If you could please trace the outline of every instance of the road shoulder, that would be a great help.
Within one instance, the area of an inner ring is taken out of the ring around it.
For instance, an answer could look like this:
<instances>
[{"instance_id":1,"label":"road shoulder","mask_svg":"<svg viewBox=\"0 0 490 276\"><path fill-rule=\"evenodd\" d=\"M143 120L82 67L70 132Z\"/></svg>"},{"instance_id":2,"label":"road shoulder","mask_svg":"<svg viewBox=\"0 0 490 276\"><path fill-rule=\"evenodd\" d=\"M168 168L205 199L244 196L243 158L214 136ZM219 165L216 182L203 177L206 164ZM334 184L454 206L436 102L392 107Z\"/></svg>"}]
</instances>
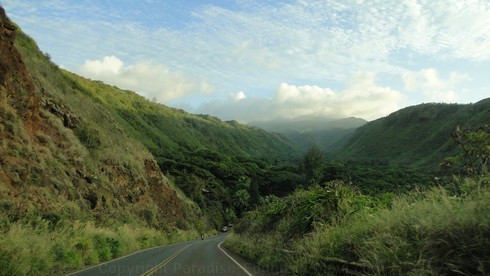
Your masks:
<instances>
[{"instance_id":1,"label":"road shoulder","mask_svg":"<svg viewBox=\"0 0 490 276\"><path fill-rule=\"evenodd\" d=\"M246 259L232 251L225 246L225 242L223 242L220 247L220 249L224 250L228 255L242 266L250 273L254 276L275 276L282 275L281 273L273 271L270 271L266 269L260 267L256 264Z\"/></svg>"}]
</instances>

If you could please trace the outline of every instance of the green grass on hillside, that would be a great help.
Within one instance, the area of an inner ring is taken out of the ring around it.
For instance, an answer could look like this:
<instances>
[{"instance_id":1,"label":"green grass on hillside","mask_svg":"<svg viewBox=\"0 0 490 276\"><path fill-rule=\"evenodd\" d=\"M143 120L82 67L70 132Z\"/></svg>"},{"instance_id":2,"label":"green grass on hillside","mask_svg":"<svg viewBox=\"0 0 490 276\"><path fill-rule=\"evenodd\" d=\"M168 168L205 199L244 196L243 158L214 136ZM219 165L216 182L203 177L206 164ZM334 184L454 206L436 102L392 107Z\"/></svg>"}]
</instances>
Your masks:
<instances>
[{"instance_id":1,"label":"green grass on hillside","mask_svg":"<svg viewBox=\"0 0 490 276\"><path fill-rule=\"evenodd\" d=\"M386 117L370 122L358 128L349 140L344 144L338 146L331 154L338 160L348 160L384 162L389 165L436 171L439 164L445 157L458 154L459 150L451 141L451 136L458 126L465 129L476 129L490 123L490 99L486 98L474 104L439 104L431 103L408 107L395 112Z\"/></svg>"},{"instance_id":2,"label":"green grass on hillside","mask_svg":"<svg viewBox=\"0 0 490 276\"><path fill-rule=\"evenodd\" d=\"M310 207L316 201L310 197L306 200L301 200L304 191L300 191L285 199L285 203L298 202L300 211L288 211L280 201L267 204L248 215L226 242L226 246L269 269L295 275L449 275L488 275L490 271L490 191L489 184L489 177L478 180L468 179L461 185L462 194L458 195L452 194L442 188L435 188L426 192L414 192L394 198L392 202L375 201L371 198L352 193L341 195L337 211L325 206L322 212ZM312 230L299 237L295 221L305 221L306 217L311 222ZM346 188L332 190L337 194ZM289 212L297 213L293 216L283 215ZM325 193L312 190L312 194Z\"/></svg>"},{"instance_id":3,"label":"green grass on hillside","mask_svg":"<svg viewBox=\"0 0 490 276\"><path fill-rule=\"evenodd\" d=\"M15 46L18 52L9 48L10 59L2 59L2 68L7 68L9 75L0 85L0 275L51 275L114 258L141 248L197 237L198 231L210 231L210 225L196 223L198 217L202 217L202 211L172 185L162 174L151 152L136 138L128 134L121 119L98 100L88 95L80 83L68 78L63 71L50 61L49 55L42 53L31 38L17 29L15 39ZM14 36L7 37L1 33L2 51Z\"/></svg>"}]
</instances>

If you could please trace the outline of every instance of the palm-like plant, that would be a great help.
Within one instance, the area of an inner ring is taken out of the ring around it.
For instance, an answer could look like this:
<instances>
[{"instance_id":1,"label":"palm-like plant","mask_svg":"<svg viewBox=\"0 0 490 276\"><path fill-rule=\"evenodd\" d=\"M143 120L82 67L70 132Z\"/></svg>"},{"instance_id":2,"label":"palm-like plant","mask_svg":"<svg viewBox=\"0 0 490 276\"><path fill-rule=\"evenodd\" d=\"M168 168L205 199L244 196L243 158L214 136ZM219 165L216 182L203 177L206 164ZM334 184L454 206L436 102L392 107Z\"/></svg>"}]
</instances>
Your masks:
<instances>
[{"instance_id":1,"label":"palm-like plant","mask_svg":"<svg viewBox=\"0 0 490 276\"><path fill-rule=\"evenodd\" d=\"M233 203L240 213L247 207L249 206L250 196L249 192L248 191L244 189L239 189L241 190L236 191L233 198Z\"/></svg>"}]
</instances>

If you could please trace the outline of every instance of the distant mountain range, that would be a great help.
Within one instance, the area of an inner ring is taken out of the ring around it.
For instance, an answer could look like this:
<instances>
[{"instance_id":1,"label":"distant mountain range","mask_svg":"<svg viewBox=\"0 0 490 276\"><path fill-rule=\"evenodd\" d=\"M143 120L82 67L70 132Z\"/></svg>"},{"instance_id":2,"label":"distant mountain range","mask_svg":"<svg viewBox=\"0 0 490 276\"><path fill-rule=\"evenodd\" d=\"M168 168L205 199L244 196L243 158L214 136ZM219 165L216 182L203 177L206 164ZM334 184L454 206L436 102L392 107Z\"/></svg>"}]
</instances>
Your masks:
<instances>
[{"instance_id":1,"label":"distant mountain range","mask_svg":"<svg viewBox=\"0 0 490 276\"><path fill-rule=\"evenodd\" d=\"M290 120L256 121L248 124L263 128L268 131L280 133L284 135L294 143L304 152L313 145L319 146L326 154L326 158L330 160L364 162L435 170L444 158L457 154L458 150L451 138L451 133L458 127L470 129L474 129L486 124L490 124L490 97L473 104L456 104L426 103L401 109L385 117L369 122L359 118L348 118L335 120L319 117L310 117Z\"/></svg>"},{"instance_id":2,"label":"distant mountain range","mask_svg":"<svg viewBox=\"0 0 490 276\"><path fill-rule=\"evenodd\" d=\"M300 148L302 152L306 152L308 148L315 145L327 152L331 151L334 146L349 138L354 133L355 129L367 123L367 121L362 119L353 117L340 119L331 119L319 116L308 116L289 120L283 119L264 121L253 121L248 124L259 127L271 132L281 133L285 136Z\"/></svg>"}]
</instances>

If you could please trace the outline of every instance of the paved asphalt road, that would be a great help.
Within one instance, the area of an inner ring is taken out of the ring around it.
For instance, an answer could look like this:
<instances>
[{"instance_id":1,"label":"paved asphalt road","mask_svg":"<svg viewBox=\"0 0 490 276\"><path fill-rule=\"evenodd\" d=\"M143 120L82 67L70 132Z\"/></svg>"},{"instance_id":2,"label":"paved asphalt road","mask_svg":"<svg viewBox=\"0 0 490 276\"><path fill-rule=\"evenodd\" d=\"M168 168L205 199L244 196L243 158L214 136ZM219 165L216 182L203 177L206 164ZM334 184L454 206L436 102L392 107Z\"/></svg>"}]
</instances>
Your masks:
<instances>
[{"instance_id":1,"label":"paved asphalt road","mask_svg":"<svg viewBox=\"0 0 490 276\"><path fill-rule=\"evenodd\" d=\"M268 275L266 273L232 253L222 247L222 243L225 239L226 235L219 235L208 239L191 241L165 246L157 247L137 252L106 263L68 274L69 275L134 275L150 276L151 275L241 275L245 276L256 275Z\"/></svg>"}]
</instances>

